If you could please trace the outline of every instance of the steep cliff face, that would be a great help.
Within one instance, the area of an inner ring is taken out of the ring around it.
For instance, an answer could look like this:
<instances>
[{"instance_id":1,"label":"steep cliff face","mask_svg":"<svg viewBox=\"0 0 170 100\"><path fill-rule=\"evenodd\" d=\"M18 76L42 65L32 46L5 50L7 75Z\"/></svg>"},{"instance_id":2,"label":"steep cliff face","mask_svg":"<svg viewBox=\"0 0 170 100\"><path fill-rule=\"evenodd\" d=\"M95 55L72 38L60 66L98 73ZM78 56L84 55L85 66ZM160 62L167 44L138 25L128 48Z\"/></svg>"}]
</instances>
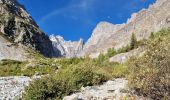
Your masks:
<instances>
[{"instance_id":1,"label":"steep cliff face","mask_svg":"<svg viewBox=\"0 0 170 100\"><path fill-rule=\"evenodd\" d=\"M116 25L106 22L100 22L97 26L93 31L92 35L85 45L85 51L82 52L88 53L100 51L102 51L104 48L101 47L100 49L100 47L101 43L102 45L105 40L106 39L110 38L112 35L116 34L116 31L120 29L124 26L124 24Z\"/></svg>"},{"instance_id":2,"label":"steep cliff face","mask_svg":"<svg viewBox=\"0 0 170 100\"><path fill-rule=\"evenodd\" d=\"M27 55L28 55L24 48L26 48L24 46L20 45L13 44L4 37L3 37L1 33L0 34L1 34L0 39L0 60L5 59L9 59L23 61L27 59Z\"/></svg>"},{"instance_id":3,"label":"steep cliff face","mask_svg":"<svg viewBox=\"0 0 170 100\"><path fill-rule=\"evenodd\" d=\"M48 57L52 57L53 55L53 49L51 41L50 41L48 36L47 36L40 30L38 26L31 17L26 11L23 6L18 3L17 0L0 0L0 37L2 37L7 40L9 40L10 43L17 44L21 44L34 50L36 50ZM15 52L10 51L10 49L9 48L10 53L14 53L15 55ZM1 50L0 52L2 52Z\"/></svg>"},{"instance_id":4,"label":"steep cliff face","mask_svg":"<svg viewBox=\"0 0 170 100\"><path fill-rule=\"evenodd\" d=\"M64 37L51 35L50 38L51 42L52 40L53 47L56 52L58 52L59 49L60 53L61 58L62 57L71 58L75 57L79 57L79 54L82 52L84 43L82 39L81 39L78 41L73 41L75 42L70 41L66 41L62 38Z\"/></svg>"},{"instance_id":5,"label":"steep cliff face","mask_svg":"<svg viewBox=\"0 0 170 100\"><path fill-rule=\"evenodd\" d=\"M130 43L130 38L132 33L135 33L137 37L138 40L144 39L149 37L151 32L154 32L159 30L163 28L170 27L170 0L158 0L152 5L150 5L148 9L144 9L140 11L137 13L132 14L132 16L127 22L127 23L119 25L114 25L110 23L106 22L102 22L97 25L92 34L92 35L86 44L84 49L83 54L84 55L92 54L100 52L104 52L109 48L115 48L117 49L123 47L121 46L125 46Z\"/></svg>"}]
</instances>

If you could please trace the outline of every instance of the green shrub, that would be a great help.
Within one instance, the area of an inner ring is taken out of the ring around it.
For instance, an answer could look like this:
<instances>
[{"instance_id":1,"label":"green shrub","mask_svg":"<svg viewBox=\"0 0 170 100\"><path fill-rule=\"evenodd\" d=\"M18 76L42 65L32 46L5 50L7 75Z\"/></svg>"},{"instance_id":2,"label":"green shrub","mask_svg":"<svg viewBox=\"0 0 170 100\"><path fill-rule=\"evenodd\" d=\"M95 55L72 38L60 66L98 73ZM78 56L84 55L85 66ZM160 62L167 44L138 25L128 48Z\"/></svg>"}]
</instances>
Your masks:
<instances>
[{"instance_id":1,"label":"green shrub","mask_svg":"<svg viewBox=\"0 0 170 100\"><path fill-rule=\"evenodd\" d=\"M59 59L56 63L58 64L63 68L69 67L69 66L78 64L84 61L86 59L80 58L68 58L70 59L66 58L61 58L63 59Z\"/></svg>"},{"instance_id":2,"label":"green shrub","mask_svg":"<svg viewBox=\"0 0 170 100\"><path fill-rule=\"evenodd\" d=\"M22 75L31 77L32 76L36 74L40 75L44 75L53 73L58 69L52 68L54 67L44 66L40 67L36 66L38 67L29 67L21 71L22 73Z\"/></svg>"},{"instance_id":3,"label":"green shrub","mask_svg":"<svg viewBox=\"0 0 170 100\"><path fill-rule=\"evenodd\" d=\"M127 66L124 64L119 64L115 66L112 70L112 74L114 78L120 78L125 77L129 74L129 70Z\"/></svg>"},{"instance_id":4,"label":"green shrub","mask_svg":"<svg viewBox=\"0 0 170 100\"><path fill-rule=\"evenodd\" d=\"M37 74L41 75L54 73L58 68L58 66L56 62L51 59L40 59L35 61L29 62L24 62L12 60L4 60L0 61L0 76L19 76L23 75L26 76L30 76L30 77L36 74Z\"/></svg>"},{"instance_id":5,"label":"green shrub","mask_svg":"<svg viewBox=\"0 0 170 100\"><path fill-rule=\"evenodd\" d=\"M155 38L155 36L154 32L151 32L151 34L149 38L151 39Z\"/></svg>"},{"instance_id":6,"label":"green shrub","mask_svg":"<svg viewBox=\"0 0 170 100\"><path fill-rule=\"evenodd\" d=\"M59 91L59 88L55 80L56 79L54 79L51 77L45 77L40 79L35 80L31 83L29 87L26 88L26 95L24 92L23 99L24 100L49 100L56 97L58 95L55 93Z\"/></svg>"},{"instance_id":7,"label":"green shrub","mask_svg":"<svg viewBox=\"0 0 170 100\"><path fill-rule=\"evenodd\" d=\"M117 54L128 52L131 50L131 46L130 45L126 45L128 46L123 47L119 49L118 48Z\"/></svg>"},{"instance_id":8,"label":"green shrub","mask_svg":"<svg viewBox=\"0 0 170 100\"><path fill-rule=\"evenodd\" d=\"M103 67L103 66L107 67L105 66L110 66L109 59L109 57L103 54L101 54L97 57L99 58L92 59L91 62L92 64L98 67Z\"/></svg>"},{"instance_id":9,"label":"green shrub","mask_svg":"<svg viewBox=\"0 0 170 100\"><path fill-rule=\"evenodd\" d=\"M37 80L34 81L36 82L30 83L32 84L28 87L27 87L25 92L26 92L24 96L25 100L40 100L53 99L57 98L58 99L62 99L63 96L70 94L78 90L83 86L100 84L100 83L105 81L108 80L109 77L105 74L102 72L96 72L96 68L95 68L92 66L84 66L78 67L80 66L77 66L73 67L60 70L56 75L53 75L49 77Z\"/></svg>"},{"instance_id":10,"label":"green shrub","mask_svg":"<svg viewBox=\"0 0 170 100\"><path fill-rule=\"evenodd\" d=\"M8 59L0 61L0 76L20 76L21 74L21 67L25 65L26 64L19 61L11 60L6 60Z\"/></svg>"},{"instance_id":11,"label":"green shrub","mask_svg":"<svg viewBox=\"0 0 170 100\"><path fill-rule=\"evenodd\" d=\"M110 48L110 50L109 48L106 55L109 57L112 57L116 55L117 53L117 52L114 48Z\"/></svg>"},{"instance_id":12,"label":"green shrub","mask_svg":"<svg viewBox=\"0 0 170 100\"><path fill-rule=\"evenodd\" d=\"M147 51L145 55L143 57L137 58L132 58L130 61L129 66L129 70L131 71L129 75L129 85L139 93L145 96L151 97L152 99L157 100L162 100L160 99L168 100L170 97L170 74L170 37L170 31L166 30L162 30L161 32L155 33L154 38L148 41L147 40L148 46Z\"/></svg>"}]
</instances>

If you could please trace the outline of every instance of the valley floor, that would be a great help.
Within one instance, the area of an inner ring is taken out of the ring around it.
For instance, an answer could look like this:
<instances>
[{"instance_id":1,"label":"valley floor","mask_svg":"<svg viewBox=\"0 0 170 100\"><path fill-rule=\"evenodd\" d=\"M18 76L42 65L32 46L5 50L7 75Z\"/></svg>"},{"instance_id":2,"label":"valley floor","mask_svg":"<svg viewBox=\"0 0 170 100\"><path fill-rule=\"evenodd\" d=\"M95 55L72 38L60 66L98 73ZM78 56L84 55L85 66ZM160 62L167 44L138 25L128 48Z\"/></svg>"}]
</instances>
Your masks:
<instances>
[{"instance_id":1,"label":"valley floor","mask_svg":"<svg viewBox=\"0 0 170 100\"><path fill-rule=\"evenodd\" d=\"M76 93L69 96L64 97L64 99L62 100L118 100L123 99L123 100L130 97L130 92L128 92L128 88L127 86L128 82L127 80L122 78L117 78L119 79L110 80L106 82L102 85L98 86L89 86L84 88L84 87L81 88L81 92L80 93ZM24 89L24 87L28 85L31 80L29 77L21 77L17 76L19 77L0 77L0 100L9 100L7 99L13 100L17 98L21 97L22 92Z\"/></svg>"},{"instance_id":2,"label":"valley floor","mask_svg":"<svg viewBox=\"0 0 170 100\"><path fill-rule=\"evenodd\" d=\"M76 93L70 96L65 97L63 100L111 100L115 99L116 100L120 100L121 97L122 99L128 96L129 94L127 92L127 85L128 81L127 80L122 78L117 78L119 79L111 80L108 81L102 85L98 86L90 86L83 88L82 86L80 93ZM27 86L31 80L29 77L1 77L0 80L0 100L10 99L12 100L20 97L25 86Z\"/></svg>"},{"instance_id":3,"label":"valley floor","mask_svg":"<svg viewBox=\"0 0 170 100\"><path fill-rule=\"evenodd\" d=\"M72 94L72 95L64 97L63 100L148 100L148 99L141 97L139 97L135 95L130 91L129 92L128 85L128 80L127 80L123 78L118 78L116 79L110 80L106 82L101 85L97 86L92 86L82 87L80 92ZM0 77L0 100L15 100L21 98L22 92L23 92L25 87L28 86L28 85L31 80L31 78L22 76L16 76L14 77Z\"/></svg>"}]
</instances>

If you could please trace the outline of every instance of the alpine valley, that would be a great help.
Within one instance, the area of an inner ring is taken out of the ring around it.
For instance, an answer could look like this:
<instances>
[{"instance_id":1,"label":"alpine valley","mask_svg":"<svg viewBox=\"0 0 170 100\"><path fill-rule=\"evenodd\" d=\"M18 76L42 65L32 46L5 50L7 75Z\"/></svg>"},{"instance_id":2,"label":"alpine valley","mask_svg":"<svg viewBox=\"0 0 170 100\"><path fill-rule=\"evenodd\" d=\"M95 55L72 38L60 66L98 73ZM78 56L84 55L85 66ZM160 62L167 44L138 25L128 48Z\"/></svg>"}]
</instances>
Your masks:
<instances>
[{"instance_id":1,"label":"alpine valley","mask_svg":"<svg viewBox=\"0 0 170 100\"><path fill-rule=\"evenodd\" d=\"M16 0L0 0L0 100L169 100L170 98L170 0L157 0L146 9L143 9L136 13L133 13L126 23L118 24L114 24L104 21L97 24L90 37L86 43L82 38L78 41L66 41L62 36L56 35L48 35L42 31L33 19L27 12L23 5L22 5Z\"/></svg>"}]
</instances>

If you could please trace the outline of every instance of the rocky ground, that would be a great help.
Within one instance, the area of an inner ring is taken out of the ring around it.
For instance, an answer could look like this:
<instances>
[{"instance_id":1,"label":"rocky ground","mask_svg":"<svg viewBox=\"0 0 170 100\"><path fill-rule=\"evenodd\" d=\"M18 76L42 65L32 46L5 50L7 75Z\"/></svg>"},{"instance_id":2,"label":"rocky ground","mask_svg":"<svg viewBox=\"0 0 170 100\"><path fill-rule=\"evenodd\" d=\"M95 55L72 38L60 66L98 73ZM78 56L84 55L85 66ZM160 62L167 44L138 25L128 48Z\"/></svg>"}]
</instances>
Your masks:
<instances>
[{"instance_id":1,"label":"rocky ground","mask_svg":"<svg viewBox=\"0 0 170 100\"><path fill-rule=\"evenodd\" d=\"M133 100L144 100L142 99L137 98L139 99L137 99L134 95L133 97L129 91L127 86L128 82L126 79L119 78L117 79L116 79L108 81L102 85L98 86L89 86L81 89L81 92L73 94L69 96L64 97L64 99L62 100L130 100L128 99Z\"/></svg>"},{"instance_id":2,"label":"rocky ground","mask_svg":"<svg viewBox=\"0 0 170 100\"><path fill-rule=\"evenodd\" d=\"M0 100L13 100L21 97L22 92L24 89L24 87L28 85L31 80L29 77L0 77Z\"/></svg>"},{"instance_id":3,"label":"rocky ground","mask_svg":"<svg viewBox=\"0 0 170 100\"><path fill-rule=\"evenodd\" d=\"M80 92L78 93L73 94L69 96L64 97L63 100L150 100L145 98L132 95L133 93L129 91L127 84L128 84L128 80L121 78L117 78L119 79L110 80L101 85L97 86L92 86L82 87ZM0 100L15 100L21 98L22 93L24 90L25 86L29 86L28 85L31 80L31 78L22 76L14 77L0 77Z\"/></svg>"}]
</instances>

